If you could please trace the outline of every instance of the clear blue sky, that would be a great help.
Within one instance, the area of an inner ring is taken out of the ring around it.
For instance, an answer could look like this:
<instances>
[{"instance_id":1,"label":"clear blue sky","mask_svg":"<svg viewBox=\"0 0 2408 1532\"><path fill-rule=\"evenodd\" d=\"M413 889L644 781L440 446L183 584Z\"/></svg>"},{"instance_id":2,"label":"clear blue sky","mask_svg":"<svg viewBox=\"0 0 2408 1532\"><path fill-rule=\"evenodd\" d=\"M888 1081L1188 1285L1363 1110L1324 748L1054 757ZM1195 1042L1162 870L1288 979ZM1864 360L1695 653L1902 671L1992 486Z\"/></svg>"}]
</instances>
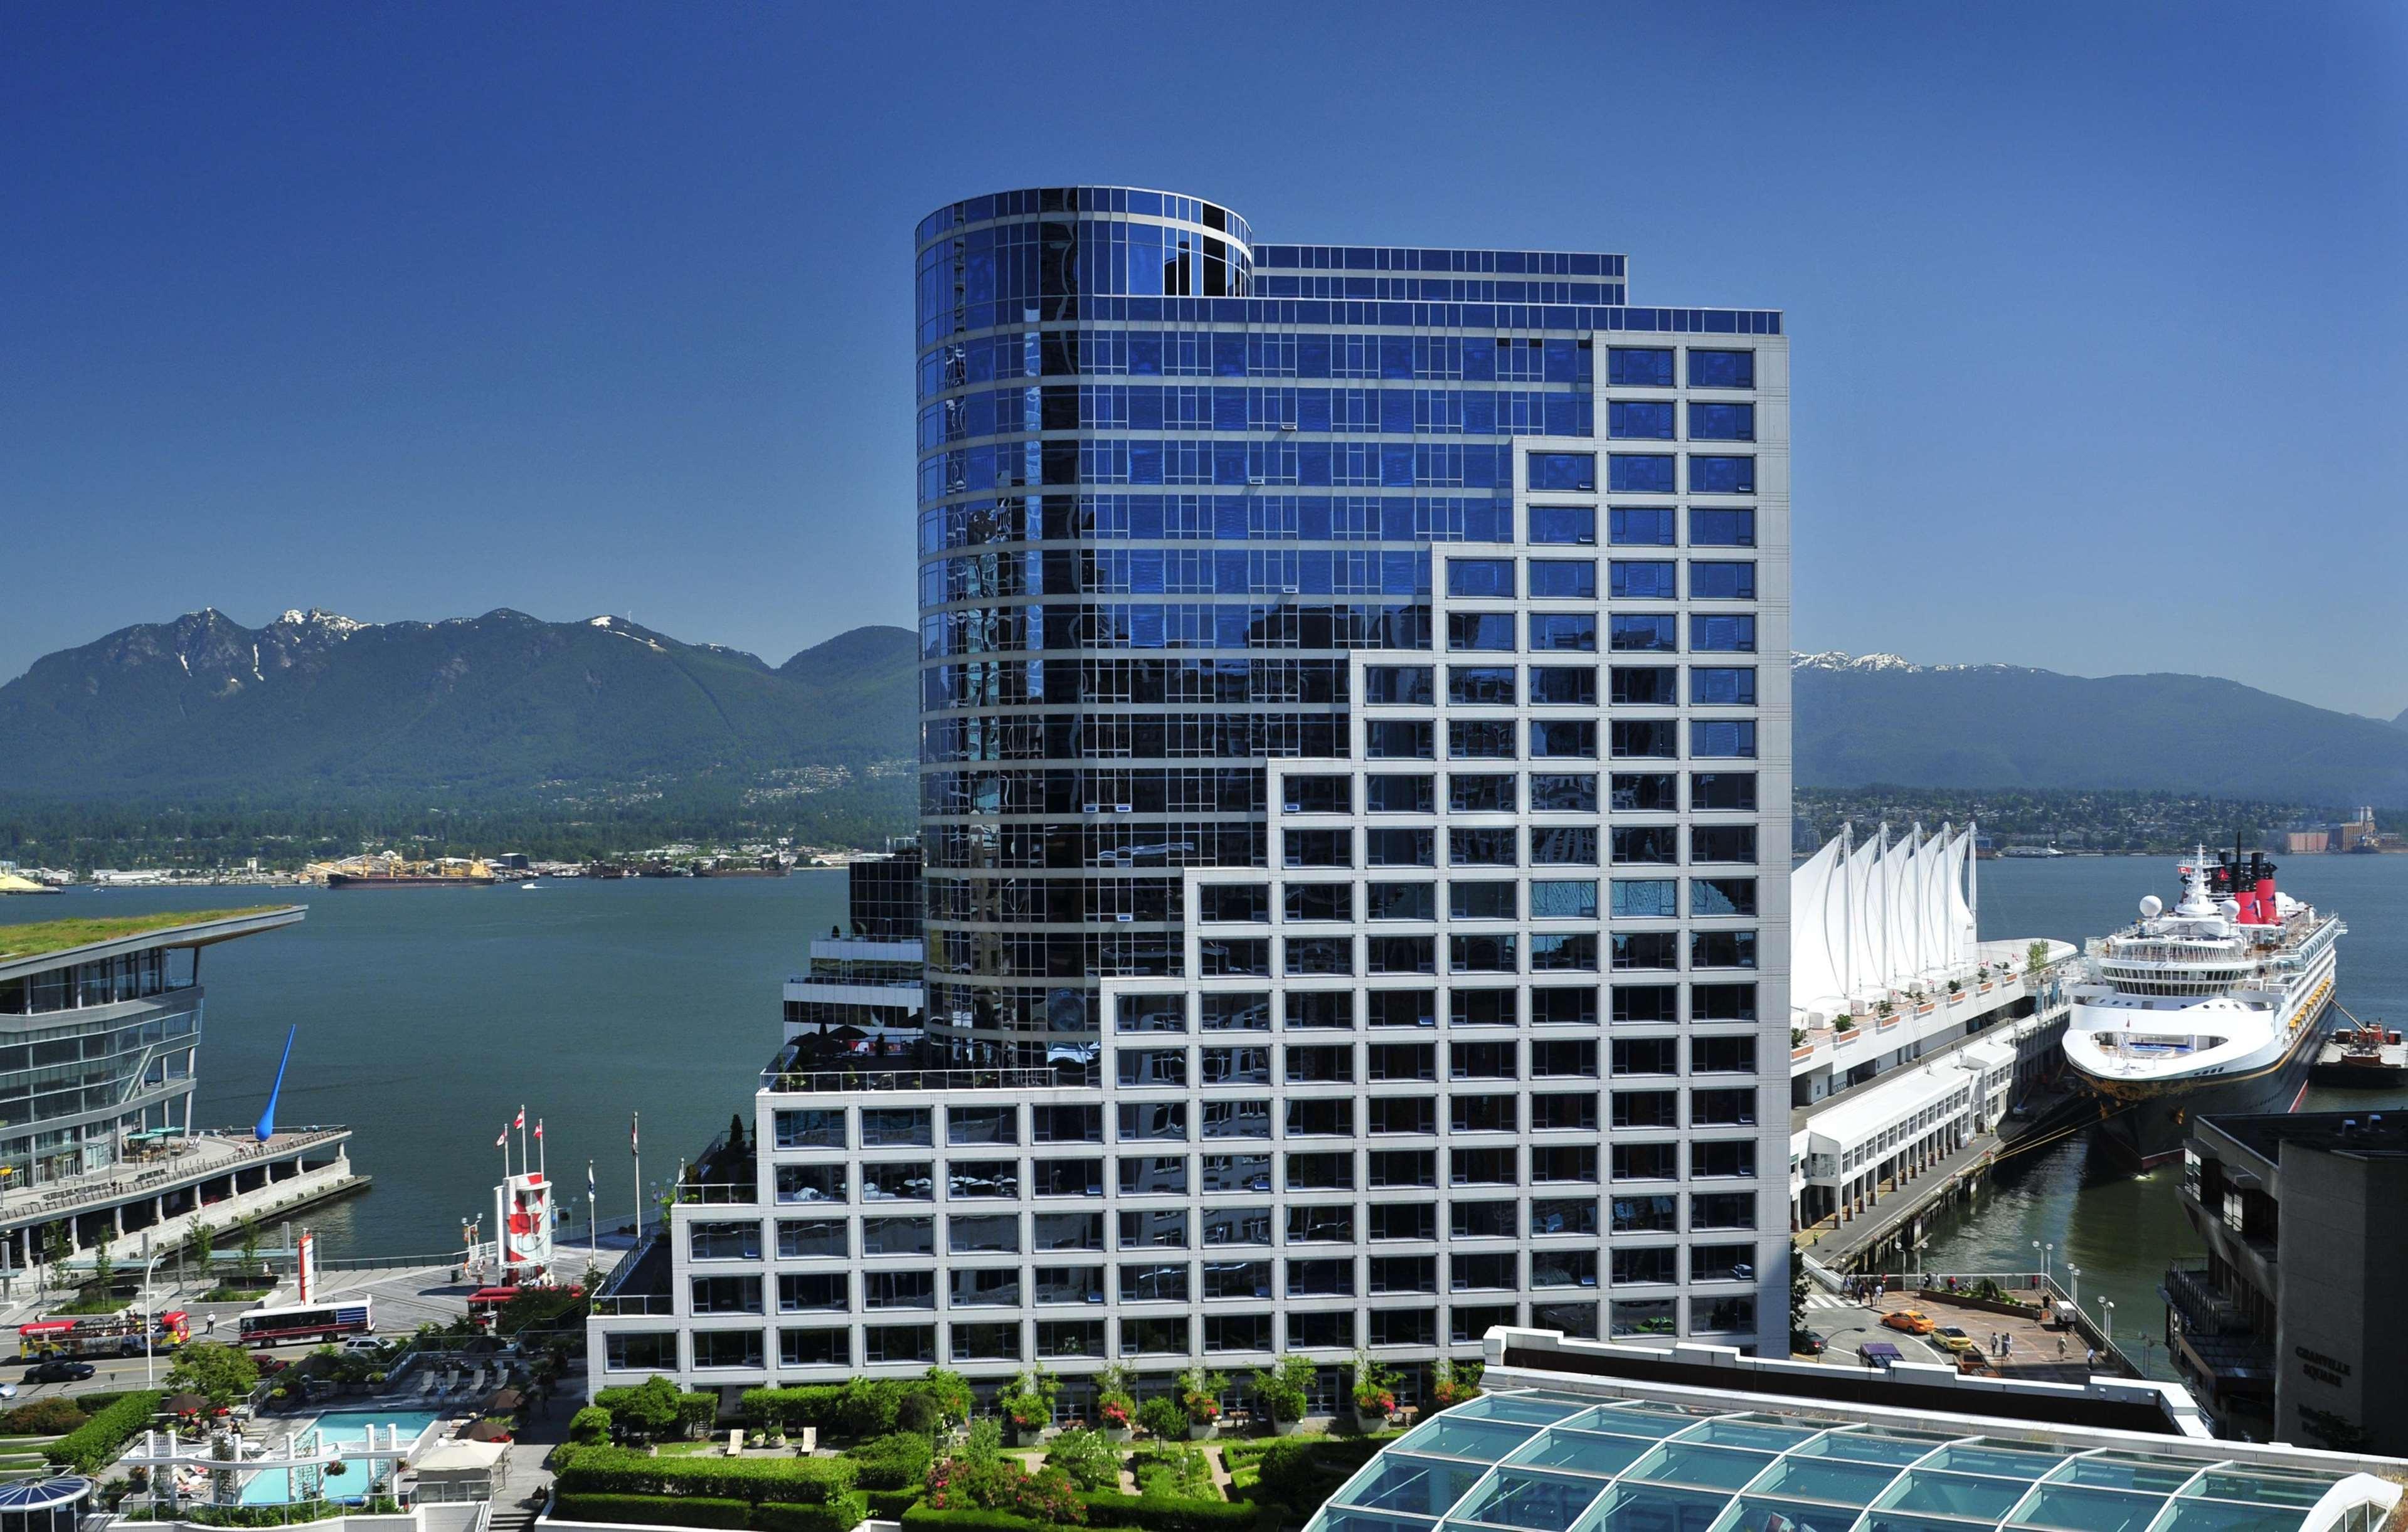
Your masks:
<instances>
[{"instance_id":1,"label":"clear blue sky","mask_svg":"<svg viewBox=\"0 0 2408 1532\"><path fill-rule=\"evenodd\" d=\"M1598 249L1629 253L1633 301L1784 308L1794 339L1797 643L1940 661L2215 672L2326 705L2386 715L2408 703L2399 610L2408 460L2408 7L2142 4L2058 6L10 6L0 56L0 675L122 625L212 605L249 623L313 604L375 622L515 607L555 619L618 610L675 635L783 656L853 625L911 619L910 229L956 196L1038 183L1128 182L1190 191L1232 205L1268 239Z\"/></svg>"}]
</instances>

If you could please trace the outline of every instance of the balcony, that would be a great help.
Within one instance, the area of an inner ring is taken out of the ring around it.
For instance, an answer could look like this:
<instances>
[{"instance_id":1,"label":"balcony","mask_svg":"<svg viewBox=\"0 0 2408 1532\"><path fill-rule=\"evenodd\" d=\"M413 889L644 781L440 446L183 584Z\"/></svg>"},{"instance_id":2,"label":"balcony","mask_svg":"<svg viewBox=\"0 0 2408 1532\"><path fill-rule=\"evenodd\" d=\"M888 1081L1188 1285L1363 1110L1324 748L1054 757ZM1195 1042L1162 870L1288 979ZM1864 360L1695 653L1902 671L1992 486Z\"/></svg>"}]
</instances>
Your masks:
<instances>
[{"instance_id":1,"label":"balcony","mask_svg":"<svg viewBox=\"0 0 2408 1532\"><path fill-rule=\"evenodd\" d=\"M2169 1265L2161 1287L2161 1295L2174 1310L2186 1331L2196 1335L2247 1335L2252 1327L2245 1311L2215 1286L2206 1260L2186 1258Z\"/></svg>"},{"instance_id":2,"label":"balcony","mask_svg":"<svg viewBox=\"0 0 2408 1532\"><path fill-rule=\"evenodd\" d=\"M796 1038L761 1074L761 1090L770 1093L802 1095L866 1092L921 1092L1096 1089L1101 1084L1093 1045L1054 1045L1053 1062L1039 1066L981 1062L971 1049L925 1040L841 1045L813 1036Z\"/></svg>"}]
</instances>

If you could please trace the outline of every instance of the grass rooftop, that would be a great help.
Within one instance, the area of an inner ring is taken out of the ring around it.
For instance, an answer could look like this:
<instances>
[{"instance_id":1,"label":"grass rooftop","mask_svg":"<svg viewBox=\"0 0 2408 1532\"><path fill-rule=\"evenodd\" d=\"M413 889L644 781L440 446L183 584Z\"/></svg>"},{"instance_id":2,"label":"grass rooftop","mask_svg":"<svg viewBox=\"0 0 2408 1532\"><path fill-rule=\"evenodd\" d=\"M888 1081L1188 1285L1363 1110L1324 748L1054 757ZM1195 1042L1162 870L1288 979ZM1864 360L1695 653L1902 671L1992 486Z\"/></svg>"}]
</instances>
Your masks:
<instances>
[{"instance_id":1,"label":"grass rooftop","mask_svg":"<svg viewBox=\"0 0 2408 1532\"><path fill-rule=\"evenodd\" d=\"M284 904L161 912L134 916L67 919L16 924L0 923L0 963L45 955L79 947L230 919L264 915L301 907Z\"/></svg>"}]
</instances>

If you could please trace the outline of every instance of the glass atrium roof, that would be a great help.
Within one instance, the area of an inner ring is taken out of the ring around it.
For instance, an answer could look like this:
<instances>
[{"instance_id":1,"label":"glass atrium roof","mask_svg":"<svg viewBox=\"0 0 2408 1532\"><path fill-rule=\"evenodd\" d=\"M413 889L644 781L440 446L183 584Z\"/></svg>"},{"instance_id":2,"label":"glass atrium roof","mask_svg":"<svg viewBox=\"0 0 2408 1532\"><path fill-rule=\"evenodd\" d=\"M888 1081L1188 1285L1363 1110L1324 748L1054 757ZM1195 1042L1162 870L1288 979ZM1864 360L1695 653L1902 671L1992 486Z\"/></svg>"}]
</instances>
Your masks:
<instances>
[{"instance_id":1,"label":"glass atrium roof","mask_svg":"<svg viewBox=\"0 0 2408 1532\"><path fill-rule=\"evenodd\" d=\"M1704 1410L1641 1400L1606 1400L1532 1391L1489 1394L1428 1420L1390 1444L1332 1497L1307 1532L2293 1532L2343 1474L2267 1469L2229 1461L2095 1447L1899 1429L1836 1419Z\"/></svg>"}]
</instances>

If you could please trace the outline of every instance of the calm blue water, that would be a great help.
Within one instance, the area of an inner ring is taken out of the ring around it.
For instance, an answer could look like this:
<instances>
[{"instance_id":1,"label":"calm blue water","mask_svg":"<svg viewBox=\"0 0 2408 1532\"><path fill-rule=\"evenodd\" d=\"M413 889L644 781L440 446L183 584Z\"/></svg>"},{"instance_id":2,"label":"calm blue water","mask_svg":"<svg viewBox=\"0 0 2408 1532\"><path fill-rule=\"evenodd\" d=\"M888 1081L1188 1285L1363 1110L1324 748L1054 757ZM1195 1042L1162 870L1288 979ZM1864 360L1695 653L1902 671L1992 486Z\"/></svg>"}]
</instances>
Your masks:
<instances>
[{"instance_id":1,"label":"calm blue water","mask_svg":"<svg viewBox=\"0 0 2408 1532\"><path fill-rule=\"evenodd\" d=\"M582 1219L586 1160L593 1158L604 1220L632 1216L636 1196L628 1137L630 1111L641 1110L644 1178L662 1182L750 1103L756 1074L779 1044L781 981L805 967L808 938L843 915L844 875L824 870L780 880L577 880L487 890L325 891L307 888L79 891L56 897L0 898L0 923L298 901L310 909L301 925L206 949L201 966L208 997L196 1114L202 1124L249 1127L263 1108L288 1025L299 1027L278 1121L351 1124L354 1166L377 1178L370 1193L308 1214L326 1254L415 1254L456 1250L463 1218L489 1210L502 1158L494 1138L522 1104L545 1121L548 1167L564 1193L563 1216Z\"/></svg>"},{"instance_id":2,"label":"calm blue water","mask_svg":"<svg viewBox=\"0 0 2408 1532\"><path fill-rule=\"evenodd\" d=\"M359 1410L330 1412L320 1416L310 1425L327 1441L345 1444L366 1443L368 1426L378 1427L381 1437L385 1428L399 1426L401 1442L407 1444L427 1426L443 1417L438 1412L409 1410Z\"/></svg>"}]
</instances>

